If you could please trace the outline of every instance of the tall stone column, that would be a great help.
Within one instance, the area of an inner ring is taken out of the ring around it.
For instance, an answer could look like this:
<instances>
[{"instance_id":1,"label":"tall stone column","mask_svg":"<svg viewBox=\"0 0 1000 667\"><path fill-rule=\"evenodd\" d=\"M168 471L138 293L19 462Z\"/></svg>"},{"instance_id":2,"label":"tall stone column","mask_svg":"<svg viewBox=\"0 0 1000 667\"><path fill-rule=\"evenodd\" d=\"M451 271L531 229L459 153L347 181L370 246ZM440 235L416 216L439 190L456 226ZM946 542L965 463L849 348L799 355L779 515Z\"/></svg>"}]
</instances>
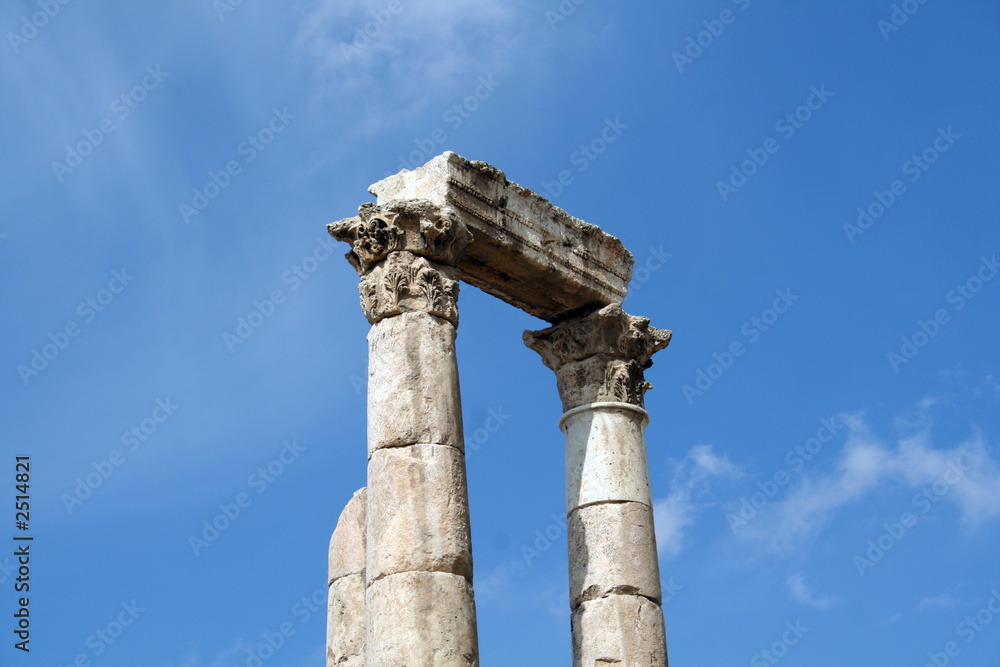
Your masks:
<instances>
[{"instance_id":1,"label":"tall stone column","mask_svg":"<svg viewBox=\"0 0 1000 667\"><path fill-rule=\"evenodd\" d=\"M372 327L369 333L368 414L368 470L366 536L366 654L368 667L479 665L469 517L460 394L455 348L459 270L454 268L471 236L452 211L420 200L397 200L380 205L362 204L358 216L330 225L330 234L352 245L346 259L359 271L362 308Z\"/></svg>"},{"instance_id":2,"label":"tall stone column","mask_svg":"<svg viewBox=\"0 0 1000 667\"><path fill-rule=\"evenodd\" d=\"M592 667L610 664L667 667L667 656L659 573L644 432L648 419L642 398L649 387L642 372L651 365L652 354L668 345L672 333L650 327L648 319L629 315L613 304L586 316L574 318L544 330L524 333L525 344L540 354L545 364L555 372L564 412L559 422L566 444L567 517L573 657L574 667Z\"/></svg>"}]
</instances>

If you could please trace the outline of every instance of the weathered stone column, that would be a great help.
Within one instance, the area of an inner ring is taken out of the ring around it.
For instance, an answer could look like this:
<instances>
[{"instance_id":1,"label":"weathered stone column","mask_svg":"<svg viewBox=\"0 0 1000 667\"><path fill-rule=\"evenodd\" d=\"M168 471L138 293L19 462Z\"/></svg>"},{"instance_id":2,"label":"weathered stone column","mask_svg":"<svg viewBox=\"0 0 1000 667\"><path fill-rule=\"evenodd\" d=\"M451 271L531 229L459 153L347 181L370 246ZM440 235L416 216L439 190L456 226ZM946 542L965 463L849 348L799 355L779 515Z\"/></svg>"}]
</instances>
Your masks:
<instances>
[{"instance_id":1,"label":"weathered stone column","mask_svg":"<svg viewBox=\"0 0 1000 667\"><path fill-rule=\"evenodd\" d=\"M609 305L586 316L570 319L548 329L523 334L526 345L540 354L545 364L555 372L564 411L559 423L566 440L567 520L573 653L575 667L592 667L611 664L666 667L667 656L648 467L643 432L648 420L642 397L649 387L642 372L651 365L650 356L668 345L672 333L650 327L648 319L625 314L618 305Z\"/></svg>"},{"instance_id":2,"label":"weathered stone column","mask_svg":"<svg viewBox=\"0 0 1000 667\"><path fill-rule=\"evenodd\" d=\"M398 200L378 205L362 204L358 216L329 225L329 233L353 247L346 257L359 272L362 309L372 326L369 334L367 535L366 556L367 666L371 667L479 665L469 517L460 394L455 349L459 271L454 268L471 235L452 210L419 200Z\"/></svg>"},{"instance_id":3,"label":"weathered stone column","mask_svg":"<svg viewBox=\"0 0 1000 667\"><path fill-rule=\"evenodd\" d=\"M366 552L366 488L356 492L343 510L331 539L329 551L329 581L327 643L327 667L365 667L366 626L365 582Z\"/></svg>"}]
</instances>

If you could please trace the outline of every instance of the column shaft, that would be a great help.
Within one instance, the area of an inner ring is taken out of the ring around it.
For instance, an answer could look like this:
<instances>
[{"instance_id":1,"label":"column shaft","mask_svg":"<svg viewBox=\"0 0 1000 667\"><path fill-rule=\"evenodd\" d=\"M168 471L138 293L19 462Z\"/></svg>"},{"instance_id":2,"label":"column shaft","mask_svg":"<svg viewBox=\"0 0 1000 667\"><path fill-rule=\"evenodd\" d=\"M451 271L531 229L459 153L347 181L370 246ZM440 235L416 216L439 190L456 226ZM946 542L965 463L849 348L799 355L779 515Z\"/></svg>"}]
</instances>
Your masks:
<instances>
[{"instance_id":1,"label":"column shaft","mask_svg":"<svg viewBox=\"0 0 1000 667\"><path fill-rule=\"evenodd\" d=\"M399 665L478 665L470 531L457 366L454 347L455 329L450 322L423 312L408 312L376 322L369 336L369 385L368 408L369 435L367 589L369 667L395 667Z\"/></svg>"},{"instance_id":2,"label":"column shaft","mask_svg":"<svg viewBox=\"0 0 1000 667\"><path fill-rule=\"evenodd\" d=\"M452 212L419 200L403 200L380 206L363 204L358 216L329 226L331 234L353 246L347 258L360 274L361 305L372 327L369 333L367 531L365 581L366 667L465 667L478 664L478 654L469 515L459 383L455 347L457 323L458 272L455 266L470 236Z\"/></svg>"},{"instance_id":3,"label":"column shaft","mask_svg":"<svg viewBox=\"0 0 1000 667\"><path fill-rule=\"evenodd\" d=\"M329 579L327 645L327 667L364 667L366 658L366 581L365 577L366 557L366 489L361 489L355 493L342 512L330 542L329 555Z\"/></svg>"},{"instance_id":4,"label":"column shaft","mask_svg":"<svg viewBox=\"0 0 1000 667\"><path fill-rule=\"evenodd\" d=\"M573 408L559 421L566 436L567 486L567 524L574 665L601 665L601 661L660 666L667 665L661 599L661 590L643 429L648 418L644 410L628 403L600 402Z\"/></svg>"},{"instance_id":5,"label":"column shaft","mask_svg":"<svg viewBox=\"0 0 1000 667\"><path fill-rule=\"evenodd\" d=\"M650 387L642 375L653 353L667 345L671 333L650 328L648 319L627 315L617 306L608 306L587 316L571 319L543 331L525 333L525 341L555 373L565 412L559 423L566 441L567 522L573 659L574 667L594 667L609 664L667 667L667 655L659 573L644 432L649 416L642 407L644 392Z\"/></svg>"}]
</instances>

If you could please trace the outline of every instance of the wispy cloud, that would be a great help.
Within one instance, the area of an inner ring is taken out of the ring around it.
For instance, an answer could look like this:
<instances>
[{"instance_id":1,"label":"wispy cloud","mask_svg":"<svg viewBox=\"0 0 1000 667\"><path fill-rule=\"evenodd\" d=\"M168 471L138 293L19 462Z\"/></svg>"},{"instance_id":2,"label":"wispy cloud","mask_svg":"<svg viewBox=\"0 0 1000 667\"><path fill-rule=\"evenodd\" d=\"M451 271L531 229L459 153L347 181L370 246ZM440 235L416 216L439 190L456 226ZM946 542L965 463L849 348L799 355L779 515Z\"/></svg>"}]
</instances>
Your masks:
<instances>
[{"instance_id":1,"label":"wispy cloud","mask_svg":"<svg viewBox=\"0 0 1000 667\"><path fill-rule=\"evenodd\" d=\"M485 573L476 575L475 586L476 599L479 604L491 604L498 601L510 593L514 585L515 580L521 578L525 575L527 568L522 559L510 559L499 564Z\"/></svg>"},{"instance_id":2,"label":"wispy cloud","mask_svg":"<svg viewBox=\"0 0 1000 667\"><path fill-rule=\"evenodd\" d=\"M988 398L1000 402L1000 385L992 373L982 376L977 376L967 369L962 363L940 371L940 375L951 382L957 390L971 395L978 399Z\"/></svg>"},{"instance_id":3,"label":"wispy cloud","mask_svg":"<svg viewBox=\"0 0 1000 667\"><path fill-rule=\"evenodd\" d=\"M456 94L479 76L491 74L502 75L510 70L515 58L523 58L531 47L530 28L509 3L499 0L438 0L415 2L411 0L323 0L304 20L296 40L301 52L312 62L318 83L316 104L325 109L330 105L357 111L350 116L358 122L355 131L361 134L378 132L401 118ZM385 99L385 91L391 91L394 100Z\"/></svg>"},{"instance_id":4,"label":"wispy cloud","mask_svg":"<svg viewBox=\"0 0 1000 667\"><path fill-rule=\"evenodd\" d=\"M982 379L981 387L976 389L976 396L985 395L992 397L995 400L1000 400L1000 384L995 380L993 375L989 374Z\"/></svg>"},{"instance_id":5,"label":"wispy cloud","mask_svg":"<svg viewBox=\"0 0 1000 667\"><path fill-rule=\"evenodd\" d=\"M560 619L566 618L570 612L568 596L564 590L560 590L552 587L548 587L538 591L535 599L540 605L544 607L549 614L555 618Z\"/></svg>"},{"instance_id":6,"label":"wispy cloud","mask_svg":"<svg viewBox=\"0 0 1000 667\"><path fill-rule=\"evenodd\" d=\"M714 477L729 478L738 478L742 473L725 457L717 456L712 450L712 445L699 445L692 448L685 458L674 464L671 492L667 497L654 502L654 520L659 556L678 556L683 549L685 529L693 524L696 516L704 505L697 500L708 491L708 480Z\"/></svg>"},{"instance_id":7,"label":"wispy cloud","mask_svg":"<svg viewBox=\"0 0 1000 667\"><path fill-rule=\"evenodd\" d=\"M237 638L225 648L217 652L215 657L212 661L208 663L208 667L228 667L235 661L239 660L239 657L245 655L248 646L243 638ZM191 667L199 667L203 664L200 660Z\"/></svg>"},{"instance_id":8,"label":"wispy cloud","mask_svg":"<svg viewBox=\"0 0 1000 667\"><path fill-rule=\"evenodd\" d=\"M193 651L176 663L171 662L169 667L200 667L201 664L200 659L200 655L198 651Z\"/></svg>"},{"instance_id":9,"label":"wispy cloud","mask_svg":"<svg viewBox=\"0 0 1000 667\"><path fill-rule=\"evenodd\" d=\"M790 597L796 603L822 611L827 609L837 602L836 596L815 596L806 584L802 575L798 573L788 576L786 583L786 587Z\"/></svg>"},{"instance_id":10,"label":"wispy cloud","mask_svg":"<svg viewBox=\"0 0 1000 667\"><path fill-rule=\"evenodd\" d=\"M962 443L950 449L934 447L929 430L899 440L893 448L873 436L861 415L844 415L842 419L849 427L848 439L832 472L807 477L781 501L763 510L760 519L740 535L766 542L774 550L787 551L801 545L817 535L840 508L860 500L881 484L905 485L914 488L940 482L947 473L951 475L947 500L958 506L962 513L962 525L967 530L973 530L983 523L1000 517L1000 471L978 429Z\"/></svg>"},{"instance_id":11,"label":"wispy cloud","mask_svg":"<svg viewBox=\"0 0 1000 667\"><path fill-rule=\"evenodd\" d=\"M917 606L917 611L923 612L942 611L950 611L958 606L961 603L949 593L939 595L922 599Z\"/></svg>"},{"instance_id":12,"label":"wispy cloud","mask_svg":"<svg viewBox=\"0 0 1000 667\"><path fill-rule=\"evenodd\" d=\"M895 422L897 430L903 433L912 433L924 431L930 428L932 424L932 420L930 412L934 407L941 405L947 402L947 398L935 396L926 396L918 402L917 409L897 415Z\"/></svg>"}]
</instances>

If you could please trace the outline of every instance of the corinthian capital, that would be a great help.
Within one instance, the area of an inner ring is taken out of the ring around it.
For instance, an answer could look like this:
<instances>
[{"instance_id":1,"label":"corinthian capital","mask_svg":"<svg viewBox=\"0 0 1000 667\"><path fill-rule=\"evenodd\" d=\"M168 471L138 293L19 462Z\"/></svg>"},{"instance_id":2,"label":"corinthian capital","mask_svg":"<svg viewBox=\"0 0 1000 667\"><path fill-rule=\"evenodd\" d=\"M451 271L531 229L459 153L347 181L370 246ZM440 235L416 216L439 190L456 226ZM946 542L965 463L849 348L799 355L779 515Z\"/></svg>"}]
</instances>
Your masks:
<instances>
[{"instance_id":1,"label":"corinthian capital","mask_svg":"<svg viewBox=\"0 0 1000 667\"><path fill-rule=\"evenodd\" d=\"M623 402L643 406L645 393L651 386L644 378L644 370L652 366L651 355L669 345L672 332L651 327L648 318L629 315L616 305L609 305L588 315L571 319L541 331L526 331L523 338L526 345L540 354L544 363L556 372L559 390L565 410L587 403L603 401Z\"/></svg>"},{"instance_id":2,"label":"corinthian capital","mask_svg":"<svg viewBox=\"0 0 1000 667\"><path fill-rule=\"evenodd\" d=\"M351 244L351 249L345 256L361 276L394 251L407 251L445 265L454 266L462 255L471 237L470 232L451 209L437 206L425 200L394 200L382 205L367 203L360 205L358 215L328 225L328 231L334 238Z\"/></svg>"},{"instance_id":3,"label":"corinthian capital","mask_svg":"<svg viewBox=\"0 0 1000 667\"><path fill-rule=\"evenodd\" d=\"M424 312L443 318L458 327L458 315L459 271L452 267L436 263L407 251L392 252L385 261L380 262L361 278L359 287L362 309L369 322L373 324L385 318L407 312Z\"/></svg>"}]
</instances>

